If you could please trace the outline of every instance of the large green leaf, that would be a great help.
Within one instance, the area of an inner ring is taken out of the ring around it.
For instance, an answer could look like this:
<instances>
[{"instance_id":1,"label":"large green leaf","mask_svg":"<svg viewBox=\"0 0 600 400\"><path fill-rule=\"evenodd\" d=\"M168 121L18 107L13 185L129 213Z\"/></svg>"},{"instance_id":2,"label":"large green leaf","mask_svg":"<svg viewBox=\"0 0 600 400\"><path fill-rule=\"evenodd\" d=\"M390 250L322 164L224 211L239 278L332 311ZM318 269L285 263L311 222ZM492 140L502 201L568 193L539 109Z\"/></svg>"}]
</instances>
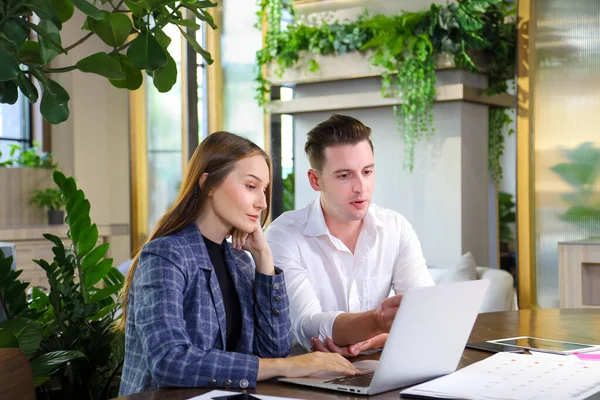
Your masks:
<instances>
[{"instance_id":1,"label":"large green leaf","mask_svg":"<svg viewBox=\"0 0 600 400\"><path fill-rule=\"evenodd\" d=\"M19 348L26 354L29 359L31 357L36 353L43 338L42 327L38 324L31 320L23 318L12 318L0 324L0 328L5 329L13 333L17 339Z\"/></svg>"},{"instance_id":2,"label":"large green leaf","mask_svg":"<svg viewBox=\"0 0 600 400\"><path fill-rule=\"evenodd\" d=\"M18 51L17 55L20 60L35 64L42 65L43 63L40 53L40 46L39 42L30 40L26 40L20 47Z\"/></svg>"},{"instance_id":3,"label":"large green leaf","mask_svg":"<svg viewBox=\"0 0 600 400\"><path fill-rule=\"evenodd\" d=\"M159 30L155 32L155 37L161 46L165 49L167 49L167 48L171 42L171 38L163 31Z\"/></svg>"},{"instance_id":4,"label":"large green leaf","mask_svg":"<svg viewBox=\"0 0 600 400\"><path fill-rule=\"evenodd\" d=\"M7 104L15 104L18 98L18 93L17 86L14 81L8 81L6 82L0 82L0 103Z\"/></svg>"},{"instance_id":5,"label":"large green leaf","mask_svg":"<svg viewBox=\"0 0 600 400\"><path fill-rule=\"evenodd\" d=\"M52 40L47 40L44 36L39 38L40 46L40 55L43 62L45 64L49 62L55 58L61 51L56 45L57 44L61 45L61 41L60 32L58 28L55 24L50 21L40 21L39 28L46 32L51 39Z\"/></svg>"},{"instance_id":6,"label":"large green leaf","mask_svg":"<svg viewBox=\"0 0 600 400\"><path fill-rule=\"evenodd\" d=\"M57 26L61 27L61 21L57 12L57 10L51 2L47 0L29 0L23 4L39 16L40 20L46 20L51 21Z\"/></svg>"},{"instance_id":7,"label":"large green leaf","mask_svg":"<svg viewBox=\"0 0 600 400\"><path fill-rule=\"evenodd\" d=\"M31 361L32 373L34 377L49 375L63 364L78 358L85 358L84 354L78 351L68 350L70 351L56 351L47 353Z\"/></svg>"},{"instance_id":8,"label":"large green leaf","mask_svg":"<svg viewBox=\"0 0 600 400\"><path fill-rule=\"evenodd\" d=\"M10 331L9 330L0 328L0 348L18 348L19 346L18 340L14 334Z\"/></svg>"},{"instance_id":9,"label":"large green leaf","mask_svg":"<svg viewBox=\"0 0 600 400\"><path fill-rule=\"evenodd\" d=\"M192 29L193 30L199 30L201 26L197 24L194 20L188 19L180 19L172 18L170 21L171 23L188 28Z\"/></svg>"},{"instance_id":10,"label":"large green leaf","mask_svg":"<svg viewBox=\"0 0 600 400\"><path fill-rule=\"evenodd\" d=\"M19 62L15 56L15 55L3 48L0 48L0 82L10 81L15 79L18 75L20 71Z\"/></svg>"},{"instance_id":11,"label":"large green leaf","mask_svg":"<svg viewBox=\"0 0 600 400\"><path fill-rule=\"evenodd\" d=\"M125 79L125 75L122 70L120 64L110 57L110 55L104 52L99 52L82 59L75 64L80 71L84 72L97 74L112 79Z\"/></svg>"},{"instance_id":12,"label":"large green leaf","mask_svg":"<svg viewBox=\"0 0 600 400\"><path fill-rule=\"evenodd\" d=\"M82 269L85 273L90 267L94 267L107 253L109 247L109 243L103 243L90 252L82 261Z\"/></svg>"},{"instance_id":13,"label":"large green leaf","mask_svg":"<svg viewBox=\"0 0 600 400\"><path fill-rule=\"evenodd\" d=\"M125 5L127 6L134 16L140 17L144 17L146 14L145 9L148 7L145 1L129 0L124 0Z\"/></svg>"},{"instance_id":14,"label":"large green leaf","mask_svg":"<svg viewBox=\"0 0 600 400\"><path fill-rule=\"evenodd\" d=\"M60 20L62 23L66 22L73 16L74 12L74 8L73 3L69 0L52 0L52 3L58 15Z\"/></svg>"},{"instance_id":15,"label":"large green leaf","mask_svg":"<svg viewBox=\"0 0 600 400\"><path fill-rule=\"evenodd\" d=\"M111 287L107 287L102 289L97 292L91 297L89 301L92 302L98 302L103 300L117 293L118 293L121 288L121 286L113 286Z\"/></svg>"},{"instance_id":16,"label":"large green leaf","mask_svg":"<svg viewBox=\"0 0 600 400\"><path fill-rule=\"evenodd\" d=\"M145 32L139 34L138 37L133 40L127 51L127 55L131 61L134 67L141 70L153 71L167 64L167 54L153 35Z\"/></svg>"},{"instance_id":17,"label":"large green leaf","mask_svg":"<svg viewBox=\"0 0 600 400\"><path fill-rule=\"evenodd\" d=\"M154 9L157 7L164 5L171 4L174 6L174 5L176 2L176 0L146 0L146 2L150 10ZM175 7L170 7L173 8Z\"/></svg>"},{"instance_id":18,"label":"large green leaf","mask_svg":"<svg viewBox=\"0 0 600 400\"><path fill-rule=\"evenodd\" d=\"M110 271L112 267L113 259L105 259L95 266L87 269L84 273L84 283L87 288L91 287L98 282L103 279L106 274Z\"/></svg>"},{"instance_id":19,"label":"large green leaf","mask_svg":"<svg viewBox=\"0 0 600 400\"><path fill-rule=\"evenodd\" d=\"M119 303L111 303L98 311L95 315L90 317L89 320L92 321L97 321L102 319L119 307ZM93 295L91 301L96 301L94 299L96 295ZM116 288L120 290L120 287Z\"/></svg>"},{"instance_id":20,"label":"large green leaf","mask_svg":"<svg viewBox=\"0 0 600 400\"><path fill-rule=\"evenodd\" d=\"M600 222L600 209L577 205L569 208L565 213L561 214L560 218L566 221L576 223L588 223L591 225Z\"/></svg>"},{"instance_id":21,"label":"large green leaf","mask_svg":"<svg viewBox=\"0 0 600 400\"><path fill-rule=\"evenodd\" d=\"M76 238L77 252L79 258L83 257L89 253L93 249L96 244L98 240L98 230L96 224L93 224L81 232L81 234Z\"/></svg>"},{"instance_id":22,"label":"large green leaf","mask_svg":"<svg viewBox=\"0 0 600 400\"><path fill-rule=\"evenodd\" d=\"M5 23L4 28L4 33L7 39L13 42L18 46L19 46L27 39L30 32L29 26L20 18L11 18Z\"/></svg>"},{"instance_id":23,"label":"large green leaf","mask_svg":"<svg viewBox=\"0 0 600 400\"><path fill-rule=\"evenodd\" d=\"M210 53L203 49L202 47L193 36L190 35L180 28L180 30L182 34L194 49L197 53L201 54L201 55L209 65L213 63L213 59L211 57Z\"/></svg>"},{"instance_id":24,"label":"large green leaf","mask_svg":"<svg viewBox=\"0 0 600 400\"><path fill-rule=\"evenodd\" d=\"M596 170L595 166L589 164L579 163L561 163L551 167L551 170L560 176L564 180L575 188L585 185L593 184L596 179Z\"/></svg>"},{"instance_id":25,"label":"large green leaf","mask_svg":"<svg viewBox=\"0 0 600 400\"><path fill-rule=\"evenodd\" d=\"M123 275L118 269L113 267L103 279L104 283L108 286L113 285L120 285L122 286L125 280L125 278Z\"/></svg>"},{"instance_id":26,"label":"large green leaf","mask_svg":"<svg viewBox=\"0 0 600 400\"><path fill-rule=\"evenodd\" d=\"M118 13L110 13L105 10L101 11L102 19L96 20L88 17L88 27L103 41L108 45L114 47L118 47L124 44L132 30L132 24L130 19L126 14Z\"/></svg>"},{"instance_id":27,"label":"large green leaf","mask_svg":"<svg viewBox=\"0 0 600 400\"><path fill-rule=\"evenodd\" d=\"M76 219L71 222L70 223L71 238L75 240L80 237L82 232L83 232L91 226L91 220L89 215L81 215Z\"/></svg>"},{"instance_id":28,"label":"large green leaf","mask_svg":"<svg viewBox=\"0 0 600 400\"><path fill-rule=\"evenodd\" d=\"M35 86L27 76L25 73L20 73L17 79L18 86L23 94L28 98L31 103L37 102L38 98L38 92Z\"/></svg>"},{"instance_id":29,"label":"large green leaf","mask_svg":"<svg viewBox=\"0 0 600 400\"><path fill-rule=\"evenodd\" d=\"M170 91L175 84L177 80L177 67L175 62L173 58L168 54L168 60L165 66L160 68L153 72L153 85L157 88L159 92L164 93Z\"/></svg>"},{"instance_id":30,"label":"large green leaf","mask_svg":"<svg viewBox=\"0 0 600 400\"><path fill-rule=\"evenodd\" d=\"M118 88L125 88L131 90L136 90L142 85L143 81L143 76L141 71L135 68L127 56L123 54L115 54L111 56L112 58L120 64L121 68L125 75L125 79L119 80L113 79L109 79L110 83L114 86Z\"/></svg>"},{"instance_id":31,"label":"large green leaf","mask_svg":"<svg viewBox=\"0 0 600 400\"><path fill-rule=\"evenodd\" d=\"M74 6L84 13L86 15L96 20L100 20L102 17L101 13L99 9L89 2L85 0L71 0Z\"/></svg>"},{"instance_id":32,"label":"large green leaf","mask_svg":"<svg viewBox=\"0 0 600 400\"><path fill-rule=\"evenodd\" d=\"M39 25L34 24L28 21L27 22L28 26L37 33L39 38L41 38L46 41L53 45L54 45L55 48L59 49L61 53L66 53L66 51L62 46L60 42L61 41L56 41L52 36L48 34L48 32ZM53 25L57 26L59 25L55 24Z\"/></svg>"},{"instance_id":33,"label":"large green leaf","mask_svg":"<svg viewBox=\"0 0 600 400\"><path fill-rule=\"evenodd\" d=\"M69 97L67 92L55 80L47 79L44 89L40 106L40 110L45 119L52 124L58 124L68 119L69 115L68 103Z\"/></svg>"}]
</instances>

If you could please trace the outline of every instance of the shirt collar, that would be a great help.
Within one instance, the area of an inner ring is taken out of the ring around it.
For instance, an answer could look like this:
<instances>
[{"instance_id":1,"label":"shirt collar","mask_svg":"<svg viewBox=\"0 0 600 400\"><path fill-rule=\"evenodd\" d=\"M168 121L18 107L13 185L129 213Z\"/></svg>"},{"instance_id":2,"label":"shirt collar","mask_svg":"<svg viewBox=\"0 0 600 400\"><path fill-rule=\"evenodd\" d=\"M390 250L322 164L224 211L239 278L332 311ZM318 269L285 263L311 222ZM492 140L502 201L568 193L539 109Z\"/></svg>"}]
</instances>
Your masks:
<instances>
[{"instance_id":1,"label":"shirt collar","mask_svg":"<svg viewBox=\"0 0 600 400\"><path fill-rule=\"evenodd\" d=\"M310 206L308 220L303 232L303 235L308 236L315 236L330 235L330 232L326 224L319 196ZM372 227L381 228L385 225L383 223L378 217L374 209L373 204L371 204L364 221L366 223L363 225L366 229L373 230Z\"/></svg>"}]
</instances>

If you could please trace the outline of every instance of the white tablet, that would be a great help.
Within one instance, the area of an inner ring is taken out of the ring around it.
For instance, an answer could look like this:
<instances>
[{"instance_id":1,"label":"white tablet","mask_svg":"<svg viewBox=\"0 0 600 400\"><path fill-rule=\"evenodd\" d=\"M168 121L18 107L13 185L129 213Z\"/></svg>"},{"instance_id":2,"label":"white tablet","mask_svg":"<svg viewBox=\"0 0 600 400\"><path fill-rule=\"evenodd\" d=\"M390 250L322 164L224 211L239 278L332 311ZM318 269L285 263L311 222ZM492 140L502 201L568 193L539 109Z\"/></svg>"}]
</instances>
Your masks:
<instances>
[{"instance_id":1,"label":"white tablet","mask_svg":"<svg viewBox=\"0 0 600 400\"><path fill-rule=\"evenodd\" d=\"M520 336L520 337L492 340L487 341L490 343L502 344L508 346L542 352L566 355L596 351L600 351L600 345L578 343L545 339L525 336Z\"/></svg>"}]
</instances>

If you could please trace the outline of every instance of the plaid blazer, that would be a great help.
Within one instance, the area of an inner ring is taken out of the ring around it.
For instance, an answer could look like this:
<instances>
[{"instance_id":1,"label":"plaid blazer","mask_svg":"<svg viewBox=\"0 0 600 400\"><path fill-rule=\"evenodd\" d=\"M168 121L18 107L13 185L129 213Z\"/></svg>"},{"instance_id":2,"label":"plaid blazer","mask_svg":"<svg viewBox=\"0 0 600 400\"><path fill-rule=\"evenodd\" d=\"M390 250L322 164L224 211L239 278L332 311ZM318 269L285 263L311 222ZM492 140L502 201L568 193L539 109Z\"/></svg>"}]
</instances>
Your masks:
<instances>
[{"instance_id":1,"label":"plaid blazer","mask_svg":"<svg viewBox=\"0 0 600 400\"><path fill-rule=\"evenodd\" d=\"M242 318L242 331L234 353L226 351L226 318L223 299L218 281L198 226L194 223L176 233L151 241L143 248L130 290L127 316L125 357L119 395L125 395L162 387L233 387L237 388L256 387L259 357L286 357L291 347L292 338L288 299L282 270L277 269L275 277L257 273L246 252L234 250L227 242L225 257L239 298Z\"/></svg>"}]
</instances>

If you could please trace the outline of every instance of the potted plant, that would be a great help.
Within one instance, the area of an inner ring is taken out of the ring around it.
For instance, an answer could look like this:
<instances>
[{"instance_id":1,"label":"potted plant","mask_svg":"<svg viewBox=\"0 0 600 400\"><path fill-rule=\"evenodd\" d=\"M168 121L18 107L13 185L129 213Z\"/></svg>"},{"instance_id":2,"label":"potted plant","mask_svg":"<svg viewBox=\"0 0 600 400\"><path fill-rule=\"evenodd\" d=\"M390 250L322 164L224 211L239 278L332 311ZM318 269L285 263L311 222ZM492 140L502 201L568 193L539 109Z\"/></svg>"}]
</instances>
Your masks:
<instances>
[{"instance_id":1,"label":"potted plant","mask_svg":"<svg viewBox=\"0 0 600 400\"><path fill-rule=\"evenodd\" d=\"M30 201L30 203L43 209L47 210L48 220L48 225L61 225L64 221L64 211L65 201L60 189L56 188L49 188L44 190L35 190L33 196Z\"/></svg>"},{"instance_id":2,"label":"potted plant","mask_svg":"<svg viewBox=\"0 0 600 400\"><path fill-rule=\"evenodd\" d=\"M102 400L117 397L124 354L124 333L113 329L121 314L121 304L115 297L124 284L124 277L113 265L113 260L108 257L109 243L98 244L98 227L90 220L90 203L72 177L65 177L60 171L54 171L53 178L66 200L66 230L71 243L63 243L59 237L49 234L42 235L53 243L53 258L34 260L36 264L45 270L49 285L49 293L44 292L35 286L28 295L28 283L19 279L22 270L12 270L12 257L5 258L0 250L0 306L6 313L6 321L0 322L0 348L18 347L29 357L37 399L77 399Z\"/></svg>"}]
</instances>

